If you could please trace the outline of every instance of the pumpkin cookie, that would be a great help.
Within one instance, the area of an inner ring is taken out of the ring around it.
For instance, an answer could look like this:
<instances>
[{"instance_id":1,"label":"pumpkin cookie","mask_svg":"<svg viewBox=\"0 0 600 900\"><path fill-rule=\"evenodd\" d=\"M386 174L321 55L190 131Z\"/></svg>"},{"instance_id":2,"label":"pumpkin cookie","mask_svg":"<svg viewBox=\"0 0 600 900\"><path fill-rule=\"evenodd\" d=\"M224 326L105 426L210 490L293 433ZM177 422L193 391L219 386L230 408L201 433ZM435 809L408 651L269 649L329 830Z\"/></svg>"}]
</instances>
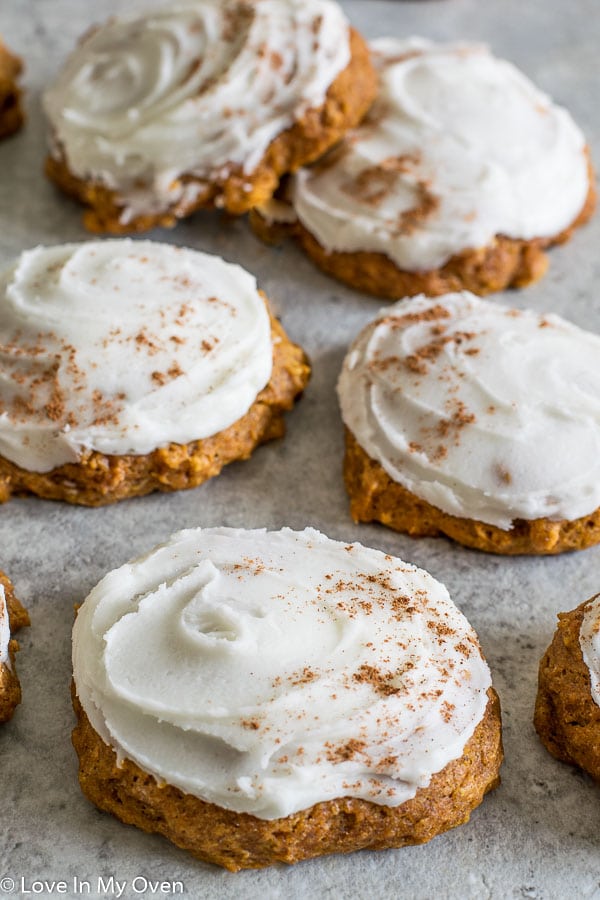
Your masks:
<instances>
[{"instance_id":1,"label":"pumpkin cookie","mask_svg":"<svg viewBox=\"0 0 600 900\"><path fill-rule=\"evenodd\" d=\"M504 554L551 554L587 547L600 541L600 338L555 316L511 309L463 293L398 303L386 310L359 335L346 356L338 387L346 435L345 480L351 501L351 514L356 521L376 521L415 536L445 535L474 548Z\"/></svg>"},{"instance_id":2,"label":"pumpkin cookie","mask_svg":"<svg viewBox=\"0 0 600 900\"><path fill-rule=\"evenodd\" d=\"M297 173L278 202L267 204L251 216L258 235L273 242L287 233L295 236L308 255L327 273L361 291L390 299L422 293L433 296L464 289L482 295L511 286L520 287L539 279L547 269L546 247L563 242L592 214L595 202L594 178L584 137L565 110L557 106L510 63L493 57L484 46L467 44L434 44L428 41L385 39L372 44L380 83L378 97L362 125L318 163Z\"/></svg>"},{"instance_id":3,"label":"pumpkin cookie","mask_svg":"<svg viewBox=\"0 0 600 900\"><path fill-rule=\"evenodd\" d=\"M310 376L304 352L288 339L280 324L271 316L251 274L214 256L149 241L116 240L40 248L26 252L0 278L0 341L3 346L0 392L3 412L0 422L0 501L20 492L94 506L157 490L166 491L194 487L218 473L227 462L247 458L258 444L284 433L283 411L290 409Z\"/></svg>"},{"instance_id":4,"label":"pumpkin cookie","mask_svg":"<svg viewBox=\"0 0 600 900\"><path fill-rule=\"evenodd\" d=\"M44 97L51 130L51 151L46 172L58 186L88 207L84 222L91 231L119 233L144 231L157 226L171 226L200 207L221 207L238 216L273 195L281 176L317 158L362 119L375 94L376 78L365 42L347 23L340 7L330 0L194 0L180 7L157 10L142 16L114 19L86 35Z\"/></svg>"},{"instance_id":5,"label":"pumpkin cookie","mask_svg":"<svg viewBox=\"0 0 600 900\"><path fill-rule=\"evenodd\" d=\"M379 551L332 541L314 530L274 532L213 528L181 531L151 553L106 576L80 607L73 632L74 702L78 723L72 738L79 757L81 789L92 802L127 823L161 834L197 857L233 870L293 862L325 854L419 844L466 820L488 790L496 786L502 755L499 704L475 633L452 602L445 588L427 573Z\"/></svg>"}]
</instances>

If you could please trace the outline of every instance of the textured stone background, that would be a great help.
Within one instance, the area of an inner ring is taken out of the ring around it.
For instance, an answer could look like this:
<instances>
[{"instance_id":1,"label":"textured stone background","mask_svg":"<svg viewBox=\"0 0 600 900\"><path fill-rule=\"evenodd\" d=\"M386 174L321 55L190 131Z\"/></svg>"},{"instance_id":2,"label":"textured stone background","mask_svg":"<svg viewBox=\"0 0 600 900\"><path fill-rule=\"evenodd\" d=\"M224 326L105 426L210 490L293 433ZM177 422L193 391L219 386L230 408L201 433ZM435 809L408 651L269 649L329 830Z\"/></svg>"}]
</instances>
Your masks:
<instances>
[{"instance_id":1,"label":"textured stone background","mask_svg":"<svg viewBox=\"0 0 600 900\"><path fill-rule=\"evenodd\" d=\"M341 479L342 432L333 389L347 343L378 308L378 302L356 294L319 274L294 247L267 249L254 238L244 221L228 222L213 214L199 214L170 232L157 232L151 237L218 253L251 269L272 300L290 334L308 349L314 365L314 377L299 407L290 415L287 439L259 450L251 461L230 466L219 478L192 492L150 497L95 511L35 500L15 500L0 509L0 560L32 613L33 627L24 635L19 662L25 700L12 723L0 732L0 872L18 880L87 878L95 887L99 875L130 883L124 896L133 896L134 876L184 881L187 895L197 898L412 898L538 898L600 897L599 792L587 778L551 759L538 742L531 724L538 660L552 633L557 611L572 607L600 589L600 548L555 559L501 559L462 549L443 540L414 541L377 527L352 525ZM293 868L232 875L197 862L158 837L147 836L96 811L80 794L69 736L73 721L69 699L72 608L105 572L163 539L173 530L198 524L273 527L314 525L336 539L359 540L423 566L441 579L479 632L503 704L506 754L502 786L475 812L470 823L422 847L309 862ZM597 0L432 0L428 2L346 1L349 17L368 36L422 34L436 39L480 39L523 68L537 83L570 109L588 135L593 156L600 161L600 118L597 96L600 73L600 19ZM0 0L0 33L26 60L28 124L25 132L0 146L0 265L31 245L86 239L77 207L54 191L41 175L45 137L38 97L79 34L95 21L115 12L142 6L139 2L60 0ZM582 326L599 331L600 216L568 245L553 251L550 272L538 286L499 299L520 306L561 313Z\"/></svg>"}]
</instances>

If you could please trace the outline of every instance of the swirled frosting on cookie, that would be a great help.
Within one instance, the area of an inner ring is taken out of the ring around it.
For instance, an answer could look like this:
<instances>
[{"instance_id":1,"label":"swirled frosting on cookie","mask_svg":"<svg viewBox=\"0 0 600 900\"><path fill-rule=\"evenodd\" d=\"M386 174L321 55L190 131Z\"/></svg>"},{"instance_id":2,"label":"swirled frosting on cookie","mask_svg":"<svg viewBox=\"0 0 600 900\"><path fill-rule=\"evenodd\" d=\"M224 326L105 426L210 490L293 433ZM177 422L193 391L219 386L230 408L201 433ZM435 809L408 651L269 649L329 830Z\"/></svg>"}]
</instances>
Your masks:
<instances>
[{"instance_id":1,"label":"swirled frosting on cookie","mask_svg":"<svg viewBox=\"0 0 600 900\"><path fill-rule=\"evenodd\" d=\"M309 110L322 105L329 86L350 60L348 23L337 4L325 0L190 0L140 16L112 20L86 37L66 63L55 84L45 94L45 108L53 130L54 154L64 157L71 172L82 179L97 181L118 193L131 214L162 211L195 187L179 180L183 174L215 180L232 164L249 173L257 166L270 142Z\"/></svg>"},{"instance_id":2,"label":"swirled frosting on cookie","mask_svg":"<svg viewBox=\"0 0 600 900\"><path fill-rule=\"evenodd\" d=\"M596 705L600 706L600 595L596 595L586 605L581 625L579 638L583 659L589 670L591 694Z\"/></svg>"},{"instance_id":3,"label":"swirled frosting on cookie","mask_svg":"<svg viewBox=\"0 0 600 900\"><path fill-rule=\"evenodd\" d=\"M379 95L364 123L317 165L300 171L294 178L291 197L299 220L327 251L384 253L405 271L437 269L460 251L488 246L498 234L519 240L555 236L575 221L587 198L589 180L584 137L567 112L554 104L510 63L494 58L484 46L465 44L437 45L425 40L382 39L372 44L380 81Z\"/></svg>"},{"instance_id":4,"label":"swirled frosting on cookie","mask_svg":"<svg viewBox=\"0 0 600 900\"><path fill-rule=\"evenodd\" d=\"M425 572L360 544L343 545L313 530L269 532L217 528L182 531L147 555L105 576L80 607L73 633L74 678L78 697L94 729L115 751L165 782L222 807L266 819L282 817L328 799L352 795L395 807L411 797L450 761L459 757L485 712L491 679L473 630L449 598L446 588Z\"/></svg>"},{"instance_id":5,"label":"swirled frosting on cookie","mask_svg":"<svg viewBox=\"0 0 600 900\"><path fill-rule=\"evenodd\" d=\"M39 248L23 253L12 267L0 275L0 454L24 468L41 473L68 462L76 462L84 449L110 454L144 454L171 442L184 443L216 434L245 414L271 376L272 350L269 316L253 276L240 267L203 253L148 241L115 240Z\"/></svg>"},{"instance_id":6,"label":"swirled frosting on cookie","mask_svg":"<svg viewBox=\"0 0 600 900\"><path fill-rule=\"evenodd\" d=\"M338 387L343 420L367 455L378 462L395 481L444 512L509 529L514 519L574 520L600 507L600 337L584 331L557 316L510 309L461 292L433 299L418 296L407 308L402 301L387 309L357 337L345 360Z\"/></svg>"}]
</instances>

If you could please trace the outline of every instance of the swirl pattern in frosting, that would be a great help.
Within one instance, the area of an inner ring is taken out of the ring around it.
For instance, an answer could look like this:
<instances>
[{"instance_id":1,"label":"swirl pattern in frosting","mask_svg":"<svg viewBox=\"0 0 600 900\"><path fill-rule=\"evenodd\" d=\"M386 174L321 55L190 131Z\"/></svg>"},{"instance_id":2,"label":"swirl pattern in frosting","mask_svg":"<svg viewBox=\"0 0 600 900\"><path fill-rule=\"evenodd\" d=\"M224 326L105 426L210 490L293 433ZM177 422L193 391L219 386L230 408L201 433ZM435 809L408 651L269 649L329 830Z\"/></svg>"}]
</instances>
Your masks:
<instances>
[{"instance_id":1,"label":"swirl pattern in frosting","mask_svg":"<svg viewBox=\"0 0 600 900\"><path fill-rule=\"evenodd\" d=\"M444 512L509 529L515 519L575 520L600 507L600 337L580 329L557 316L510 309L461 292L434 299L419 297L411 300L409 312L402 301L387 309L359 335L346 356L338 387L343 420L365 452L385 469L393 480Z\"/></svg>"},{"instance_id":2,"label":"swirl pattern in frosting","mask_svg":"<svg viewBox=\"0 0 600 900\"><path fill-rule=\"evenodd\" d=\"M67 61L55 84L45 93L44 105L53 131L54 152L64 157L71 172L80 178L96 181L117 192L126 206L125 216L159 211L178 202L195 185L179 181L183 174L217 180L233 164L249 174L257 166L271 141L310 109L320 107L332 82L350 60L348 23L338 5L329 0L189 0L140 16L112 20L86 37Z\"/></svg>"},{"instance_id":3,"label":"swirl pattern in frosting","mask_svg":"<svg viewBox=\"0 0 600 900\"><path fill-rule=\"evenodd\" d=\"M360 544L343 545L313 530L273 532L214 528L182 531L144 557L107 574L80 607L73 633L73 666L77 695L95 731L118 753L167 783L221 807L267 819L282 817L328 799L345 796L361 797L383 805L396 806L410 798L450 761L459 757L485 712L491 679L473 630L449 598L446 588L425 572Z\"/></svg>"},{"instance_id":4,"label":"swirl pattern in frosting","mask_svg":"<svg viewBox=\"0 0 600 900\"><path fill-rule=\"evenodd\" d=\"M272 371L272 347L269 315L253 275L212 255L149 241L116 240L54 246L26 251L0 278L0 454L30 471L45 472L65 463L76 462L84 449L109 454L144 454L171 442L186 443L216 434L245 414L269 379Z\"/></svg>"},{"instance_id":5,"label":"swirl pattern in frosting","mask_svg":"<svg viewBox=\"0 0 600 900\"><path fill-rule=\"evenodd\" d=\"M600 595L596 595L586 605L580 629L579 641L583 659L589 671L591 695L596 705L600 707Z\"/></svg>"},{"instance_id":6,"label":"swirl pattern in frosting","mask_svg":"<svg viewBox=\"0 0 600 900\"><path fill-rule=\"evenodd\" d=\"M401 269L411 271L436 269L462 251L489 246L497 235L524 240L555 237L573 223L584 206L589 189L588 165L584 137L567 112L556 105L510 63L493 57L484 46L465 44L436 44L416 38L411 40L381 39L372 44L380 81L379 95L363 124L318 164L300 171L293 179L291 197L299 221L326 250L345 252L369 251L386 254Z\"/></svg>"}]
</instances>

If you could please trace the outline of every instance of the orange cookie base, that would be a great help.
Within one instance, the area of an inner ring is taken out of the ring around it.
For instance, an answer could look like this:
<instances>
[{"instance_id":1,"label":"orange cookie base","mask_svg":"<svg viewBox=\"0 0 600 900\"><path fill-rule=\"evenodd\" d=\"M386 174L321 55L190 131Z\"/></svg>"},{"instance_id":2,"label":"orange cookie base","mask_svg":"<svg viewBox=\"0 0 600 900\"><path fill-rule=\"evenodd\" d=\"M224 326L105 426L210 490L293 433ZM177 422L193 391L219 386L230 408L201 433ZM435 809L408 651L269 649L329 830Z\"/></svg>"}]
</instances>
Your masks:
<instances>
[{"instance_id":1,"label":"orange cookie base","mask_svg":"<svg viewBox=\"0 0 600 900\"><path fill-rule=\"evenodd\" d=\"M6 137L14 133L22 126L24 119L23 111L21 105L21 92L16 82L17 77L22 70L22 61L10 52L0 40L0 138Z\"/></svg>"},{"instance_id":2,"label":"orange cookie base","mask_svg":"<svg viewBox=\"0 0 600 900\"><path fill-rule=\"evenodd\" d=\"M378 462L369 457L350 431L346 428L346 450L344 464L344 479L350 498L351 515L356 522L378 521L395 530L417 537L447 536L466 546L487 552L505 555L550 555L572 550L584 549L600 542L600 509L581 519L554 521L543 518L531 520L516 520L510 530L504 530L489 524L448 514L418 497L393 480Z\"/></svg>"},{"instance_id":3,"label":"orange cookie base","mask_svg":"<svg viewBox=\"0 0 600 900\"><path fill-rule=\"evenodd\" d=\"M271 379L244 416L214 436L183 445L172 443L145 455L121 455L110 456L94 451L86 451L77 463L63 465L46 473L30 472L0 456L0 503L9 500L12 495L32 493L47 499L55 499L88 506L100 506L123 499L156 491L171 491L193 488L219 473L224 466L232 461L246 459L259 444L281 436L285 433L284 411L291 409L295 399L303 390L310 376L310 368L303 350L291 342L278 322L272 318L273 364Z\"/></svg>"},{"instance_id":4,"label":"orange cookie base","mask_svg":"<svg viewBox=\"0 0 600 900\"><path fill-rule=\"evenodd\" d=\"M542 742L553 756L567 763L579 766L600 782L600 709L592 698L589 671L584 661L579 641L579 634L588 600L574 610L559 615L559 623L552 642L540 662L538 691L535 709L534 724Z\"/></svg>"},{"instance_id":5,"label":"orange cookie base","mask_svg":"<svg viewBox=\"0 0 600 900\"><path fill-rule=\"evenodd\" d=\"M73 701L79 723L73 733L73 742L80 762L79 779L83 793L96 806L147 832L158 832L199 859L220 865L232 871L263 867L280 862L291 863L332 853L345 853L363 849L385 849L426 842L444 831L468 821L471 811L480 804L485 793L497 786L502 758L500 707L496 693L490 688L486 713L466 745L463 755L433 776L428 787L419 789L415 797L396 808L381 806L365 800L346 798L323 802L284 818L273 820L263 820L247 814L233 812L203 801L168 785L159 785L153 777L127 759L119 766L115 753L95 732L75 697Z\"/></svg>"},{"instance_id":6,"label":"orange cookie base","mask_svg":"<svg viewBox=\"0 0 600 900\"><path fill-rule=\"evenodd\" d=\"M11 719L16 707L21 701L21 690L15 667L15 655L19 647L18 642L11 638L8 649L10 662L10 666L5 664L0 664L0 723L4 723ZM5 574L0 571L0 583L4 586L11 635L21 628L30 624L29 617L26 611L15 596L12 584Z\"/></svg>"},{"instance_id":7,"label":"orange cookie base","mask_svg":"<svg viewBox=\"0 0 600 900\"><path fill-rule=\"evenodd\" d=\"M327 274L357 290L381 298L393 300L420 294L435 296L466 290L481 296L511 287L518 288L534 283L544 275L548 266L548 259L544 251L549 247L567 241L575 229L587 221L595 210L596 198L594 173L590 162L590 189L584 206L577 218L568 228L554 237L527 241L497 236L493 243L483 248L467 250L450 258L446 264L438 269L427 271L407 271L399 269L392 259L381 253L371 252L341 252L325 250L311 233L299 222L289 225L276 222L271 224L255 209L250 218L253 231L266 243L278 243L287 235L294 237L317 266Z\"/></svg>"},{"instance_id":8,"label":"orange cookie base","mask_svg":"<svg viewBox=\"0 0 600 900\"><path fill-rule=\"evenodd\" d=\"M283 174L294 171L318 158L350 129L358 124L367 111L376 93L376 79L367 45L359 34L351 28L350 33L351 61L329 87L325 102L321 107L307 110L303 118L277 136L268 147L263 158L253 172L245 173L240 166L232 165L218 167L227 174L211 179L202 179L188 174L181 178L181 183L194 185L197 192L193 199L185 199L160 213L137 216L128 221L123 221L123 204L117 193L97 183L81 179L70 173L66 159L49 157L46 163L46 174L66 193L90 208L84 215L85 228L96 233L122 234L146 231L155 227L173 227L178 220L201 208L222 208L234 215L244 214L256 205L266 202L274 193Z\"/></svg>"}]
</instances>

